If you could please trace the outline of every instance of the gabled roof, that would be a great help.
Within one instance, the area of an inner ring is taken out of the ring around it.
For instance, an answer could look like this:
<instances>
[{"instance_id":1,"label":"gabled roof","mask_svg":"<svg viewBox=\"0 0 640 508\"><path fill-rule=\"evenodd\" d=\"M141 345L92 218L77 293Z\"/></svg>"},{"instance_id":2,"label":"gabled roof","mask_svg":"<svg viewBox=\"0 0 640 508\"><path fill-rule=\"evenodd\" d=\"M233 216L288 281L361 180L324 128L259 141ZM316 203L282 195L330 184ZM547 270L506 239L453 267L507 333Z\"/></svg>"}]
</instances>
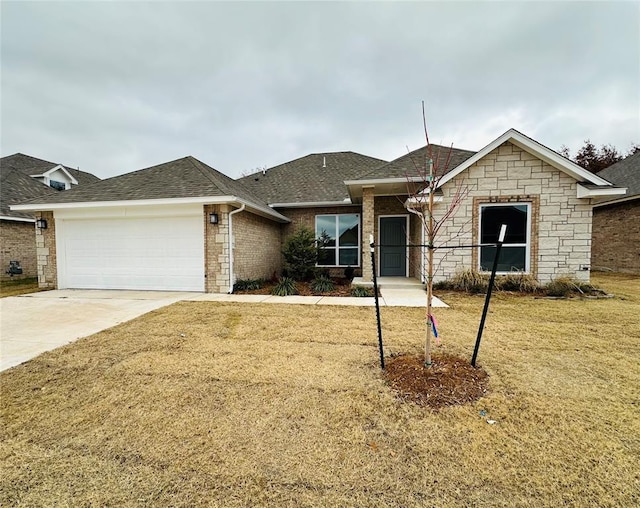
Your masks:
<instances>
[{"instance_id":1,"label":"gabled roof","mask_svg":"<svg viewBox=\"0 0 640 508\"><path fill-rule=\"evenodd\" d=\"M95 182L101 180L93 174L78 169L74 169L70 166L41 159L20 153L17 153L12 155L4 157L0 160L0 166L5 169L11 168L19 171L27 175L43 175L59 166L63 167L69 175L77 181L81 185Z\"/></svg>"},{"instance_id":2,"label":"gabled roof","mask_svg":"<svg viewBox=\"0 0 640 508\"><path fill-rule=\"evenodd\" d=\"M46 210L92 206L96 207L151 204L184 203L243 203L251 210L270 218L284 222L289 220L272 210L261 200L239 183L191 156L183 158L82 186L41 199L34 199L13 209Z\"/></svg>"},{"instance_id":3,"label":"gabled roof","mask_svg":"<svg viewBox=\"0 0 640 508\"><path fill-rule=\"evenodd\" d=\"M450 162L442 177L438 180L438 186L441 187L504 143L509 142L577 180L577 198L588 198L624 194L625 189L613 186L610 182L584 169L563 156L514 129L510 129L476 153L465 150L452 150ZM354 201L362 195L362 187L368 185L375 185L376 191L386 193L397 192L411 180L417 181L419 170L424 171L428 153L428 147L424 147L380 167L365 178L345 182ZM450 148L432 144L433 157L442 167L448 155Z\"/></svg>"},{"instance_id":4,"label":"gabled roof","mask_svg":"<svg viewBox=\"0 0 640 508\"><path fill-rule=\"evenodd\" d=\"M611 203L611 201L621 201L640 196L640 150L634 154L629 156L622 160L598 172L598 176L607 180L618 186L627 188L627 193L623 196L619 196L608 199L599 204Z\"/></svg>"},{"instance_id":5,"label":"gabled roof","mask_svg":"<svg viewBox=\"0 0 640 508\"><path fill-rule=\"evenodd\" d=\"M37 197L49 195L56 195L60 193L30 175L42 175L55 169L60 168L67 172L72 179L84 184L100 180L92 174L68 168L59 164L18 153L0 159L0 217L11 220L34 222L32 213L11 210L10 205L18 204Z\"/></svg>"},{"instance_id":6,"label":"gabled roof","mask_svg":"<svg viewBox=\"0 0 640 508\"><path fill-rule=\"evenodd\" d=\"M238 179L241 183L272 206L277 205L283 206L294 204L333 204L349 202L349 195L344 184L344 180L359 178L387 161L348 151L311 154L257 173Z\"/></svg>"},{"instance_id":7,"label":"gabled roof","mask_svg":"<svg viewBox=\"0 0 640 508\"><path fill-rule=\"evenodd\" d=\"M441 186L456 176L506 142L510 142L516 146L540 159L559 170L573 177L576 181L599 186L611 186L611 183L600 177L588 171L549 148L545 146L514 129L510 129L497 138L471 157L466 160L445 175L439 183Z\"/></svg>"}]
</instances>

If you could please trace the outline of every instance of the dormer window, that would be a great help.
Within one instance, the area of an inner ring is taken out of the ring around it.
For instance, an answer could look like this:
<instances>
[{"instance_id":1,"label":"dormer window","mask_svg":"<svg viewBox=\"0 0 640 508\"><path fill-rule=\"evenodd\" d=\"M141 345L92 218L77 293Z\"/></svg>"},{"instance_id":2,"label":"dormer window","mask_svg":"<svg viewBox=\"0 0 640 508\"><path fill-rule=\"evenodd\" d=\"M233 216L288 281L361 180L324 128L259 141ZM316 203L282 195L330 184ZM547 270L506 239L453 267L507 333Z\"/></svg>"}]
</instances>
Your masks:
<instances>
[{"instance_id":1,"label":"dormer window","mask_svg":"<svg viewBox=\"0 0 640 508\"><path fill-rule=\"evenodd\" d=\"M49 183L50 187L59 191L62 191L66 189L66 186L64 182L57 181L55 180L50 180Z\"/></svg>"}]
</instances>

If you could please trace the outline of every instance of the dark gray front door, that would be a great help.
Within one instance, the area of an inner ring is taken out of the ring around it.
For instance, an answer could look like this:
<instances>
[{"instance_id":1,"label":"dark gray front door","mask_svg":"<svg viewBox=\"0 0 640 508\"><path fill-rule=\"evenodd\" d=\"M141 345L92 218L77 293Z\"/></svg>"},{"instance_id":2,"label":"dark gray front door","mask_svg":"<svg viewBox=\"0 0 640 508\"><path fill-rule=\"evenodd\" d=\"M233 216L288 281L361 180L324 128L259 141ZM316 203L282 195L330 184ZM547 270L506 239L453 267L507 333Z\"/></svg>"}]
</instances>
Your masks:
<instances>
[{"instance_id":1,"label":"dark gray front door","mask_svg":"<svg viewBox=\"0 0 640 508\"><path fill-rule=\"evenodd\" d=\"M380 217L380 276L406 276L406 244L407 240L406 229L406 217Z\"/></svg>"}]
</instances>

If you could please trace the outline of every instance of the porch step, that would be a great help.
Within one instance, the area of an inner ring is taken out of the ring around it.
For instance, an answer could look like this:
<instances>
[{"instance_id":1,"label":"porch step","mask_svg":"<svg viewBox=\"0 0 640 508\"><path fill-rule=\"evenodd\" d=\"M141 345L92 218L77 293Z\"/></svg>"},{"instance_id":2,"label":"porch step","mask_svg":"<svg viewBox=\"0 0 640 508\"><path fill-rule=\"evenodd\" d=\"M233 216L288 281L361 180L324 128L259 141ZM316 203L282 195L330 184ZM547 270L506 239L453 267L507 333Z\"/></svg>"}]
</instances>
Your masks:
<instances>
[{"instance_id":1,"label":"porch step","mask_svg":"<svg viewBox=\"0 0 640 508\"><path fill-rule=\"evenodd\" d=\"M424 289L425 286L418 279L403 277L378 277L377 282L379 288L394 289ZM353 279L352 284L358 286L373 287L373 282L363 281L362 277L357 277Z\"/></svg>"}]
</instances>

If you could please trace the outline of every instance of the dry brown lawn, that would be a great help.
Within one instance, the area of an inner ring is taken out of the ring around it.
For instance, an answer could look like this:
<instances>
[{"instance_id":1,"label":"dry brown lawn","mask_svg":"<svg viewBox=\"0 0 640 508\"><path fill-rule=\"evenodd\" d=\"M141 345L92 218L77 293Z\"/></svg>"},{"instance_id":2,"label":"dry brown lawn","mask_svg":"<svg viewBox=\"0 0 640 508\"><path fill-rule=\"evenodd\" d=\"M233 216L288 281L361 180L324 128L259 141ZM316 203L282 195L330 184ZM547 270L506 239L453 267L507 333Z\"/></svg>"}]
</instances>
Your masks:
<instances>
[{"instance_id":1,"label":"dry brown lawn","mask_svg":"<svg viewBox=\"0 0 640 508\"><path fill-rule=\"evenodd\" d=\"M598 275L596 282L617 296L608 300L546 300L497 294L493 302L478 363L490 374L489 395L472 404L434 411L399 400L382 379L377 363L374 311L370 308L202 303L178 303L57 350L1 374L0 505L5 506L439 506L639 506L640 491L640 278ZM438 311L445 352L470 357L483 298L444 294L452 309ZM420 352L422 345L423 309L384 308L383 323L387 353Z\"/></svg>"}]
</instances>

